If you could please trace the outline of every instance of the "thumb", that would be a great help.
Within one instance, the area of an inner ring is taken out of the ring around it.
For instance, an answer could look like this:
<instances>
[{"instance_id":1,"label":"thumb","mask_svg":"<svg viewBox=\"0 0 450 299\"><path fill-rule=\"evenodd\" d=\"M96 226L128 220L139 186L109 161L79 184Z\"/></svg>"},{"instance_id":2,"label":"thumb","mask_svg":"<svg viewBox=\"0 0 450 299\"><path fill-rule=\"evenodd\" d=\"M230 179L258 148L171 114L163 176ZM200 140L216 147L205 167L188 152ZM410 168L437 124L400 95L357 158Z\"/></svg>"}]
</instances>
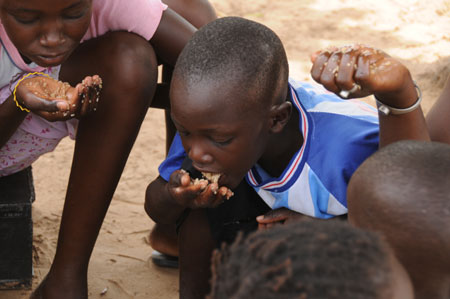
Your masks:
<instances>
[{"instance_id":1,"label":"thumb","mask_svg":"<svg viewBox=\"0 0 450 299\"><path fill-rule=\"evenodd\" d=\"M32 110L37 110L50 112L65 111L69 110L69 105L66 101L62 100L48 100L40 97L32 93L31 92L28 96L29 102L28 100L26 106Z\"/></svg>"}]
</instances>

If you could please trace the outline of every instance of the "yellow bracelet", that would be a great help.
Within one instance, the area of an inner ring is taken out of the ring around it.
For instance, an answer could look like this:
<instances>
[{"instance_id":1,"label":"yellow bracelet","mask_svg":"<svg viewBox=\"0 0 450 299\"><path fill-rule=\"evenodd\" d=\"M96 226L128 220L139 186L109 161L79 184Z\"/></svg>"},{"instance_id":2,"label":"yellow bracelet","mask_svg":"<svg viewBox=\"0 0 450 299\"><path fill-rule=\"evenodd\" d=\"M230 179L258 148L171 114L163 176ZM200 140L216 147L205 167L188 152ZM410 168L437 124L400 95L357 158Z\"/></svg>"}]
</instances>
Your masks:
<instances>
[{"instance_id":1,"label":"yellow bracelet","mask_svg":"<svg viewBox=\"0 0 450 299\"><path fill-rule=\"evenodd\" d=\"M19 80L14 89L13 94L13 98L16 105L19 108L23 111L30 112L30 110L21 106L18 102L16 96L16 92L17 88L21 82L23 80L28 77L32 75L36 75L37 74L46 76L50 78L51 77L47 74L40 72L32 72L34 73L29 73L25 75Z\"/></svg>"}]
</instances>

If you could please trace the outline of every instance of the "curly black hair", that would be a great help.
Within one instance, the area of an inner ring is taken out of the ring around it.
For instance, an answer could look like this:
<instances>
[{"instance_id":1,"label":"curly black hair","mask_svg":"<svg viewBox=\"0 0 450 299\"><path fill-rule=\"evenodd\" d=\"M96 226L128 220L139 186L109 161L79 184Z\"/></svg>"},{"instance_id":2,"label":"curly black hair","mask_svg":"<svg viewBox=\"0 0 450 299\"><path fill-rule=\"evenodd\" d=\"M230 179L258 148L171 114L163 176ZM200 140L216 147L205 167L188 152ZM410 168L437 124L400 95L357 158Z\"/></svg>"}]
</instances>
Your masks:
<instances>
[{"instance_id":1,"label":"curly black hair","mask_svg":"<svg viewBox=\"0 0 450 299\"><path fill-rule=\"evenodd\" d=\"M353 227L344 222L334 221L313 220L280 225L268 230L254 232L245 239L241 234L231 246L223 245L220 251L215 251L212 260L212 275L210 299L241 299L255 298L262 299L305 298L312 299L319 298L323 299L346 298L359 299L384 298L384 290L389 290L392 273L389 262L389 248L378 234Z\"/></svg>"}]
</instances>

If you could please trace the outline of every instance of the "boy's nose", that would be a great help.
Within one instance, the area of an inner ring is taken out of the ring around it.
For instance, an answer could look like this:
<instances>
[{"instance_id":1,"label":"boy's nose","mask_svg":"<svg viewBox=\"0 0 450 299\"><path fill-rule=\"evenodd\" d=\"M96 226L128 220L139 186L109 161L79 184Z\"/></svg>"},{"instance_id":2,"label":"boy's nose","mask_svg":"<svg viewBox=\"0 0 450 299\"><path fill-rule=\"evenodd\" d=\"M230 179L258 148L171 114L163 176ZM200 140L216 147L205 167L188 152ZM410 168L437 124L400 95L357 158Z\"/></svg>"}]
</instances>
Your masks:
<instances>
[{"instance_id":1,"label":"boy's nose","mask_svg":"<svg viewBox=\"0 0 450 299\"><path fill-rule=\"evenodd\" d=\"M204 150L201 146L194 144L189 148L188 155L191 160L192 160L194 164L201 167L209 164L213 162L213 157Z\"/></svg>"}]
</instances>

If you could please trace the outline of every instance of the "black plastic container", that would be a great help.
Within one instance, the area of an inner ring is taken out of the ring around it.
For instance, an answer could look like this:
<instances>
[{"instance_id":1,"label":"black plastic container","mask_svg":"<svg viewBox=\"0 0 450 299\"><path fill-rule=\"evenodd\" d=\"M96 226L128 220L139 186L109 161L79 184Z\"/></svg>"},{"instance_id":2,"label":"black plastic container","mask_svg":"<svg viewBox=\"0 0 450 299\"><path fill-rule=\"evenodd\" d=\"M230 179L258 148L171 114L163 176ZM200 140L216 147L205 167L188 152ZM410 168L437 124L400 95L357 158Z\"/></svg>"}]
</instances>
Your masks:
<instances>
[{"instance_id":1,"label":"black plastic container","mask_svg":"<svg viewBox=\"0 0 450 299\"><path fill-rule=\"evenodd\" d=\"M4 177L0 177L0 289L26 289L31 288L32 276L32 249L33 231L31 205L35 197L31 167L28 168L15 174Z\"/></svg>"}]
</instances>

